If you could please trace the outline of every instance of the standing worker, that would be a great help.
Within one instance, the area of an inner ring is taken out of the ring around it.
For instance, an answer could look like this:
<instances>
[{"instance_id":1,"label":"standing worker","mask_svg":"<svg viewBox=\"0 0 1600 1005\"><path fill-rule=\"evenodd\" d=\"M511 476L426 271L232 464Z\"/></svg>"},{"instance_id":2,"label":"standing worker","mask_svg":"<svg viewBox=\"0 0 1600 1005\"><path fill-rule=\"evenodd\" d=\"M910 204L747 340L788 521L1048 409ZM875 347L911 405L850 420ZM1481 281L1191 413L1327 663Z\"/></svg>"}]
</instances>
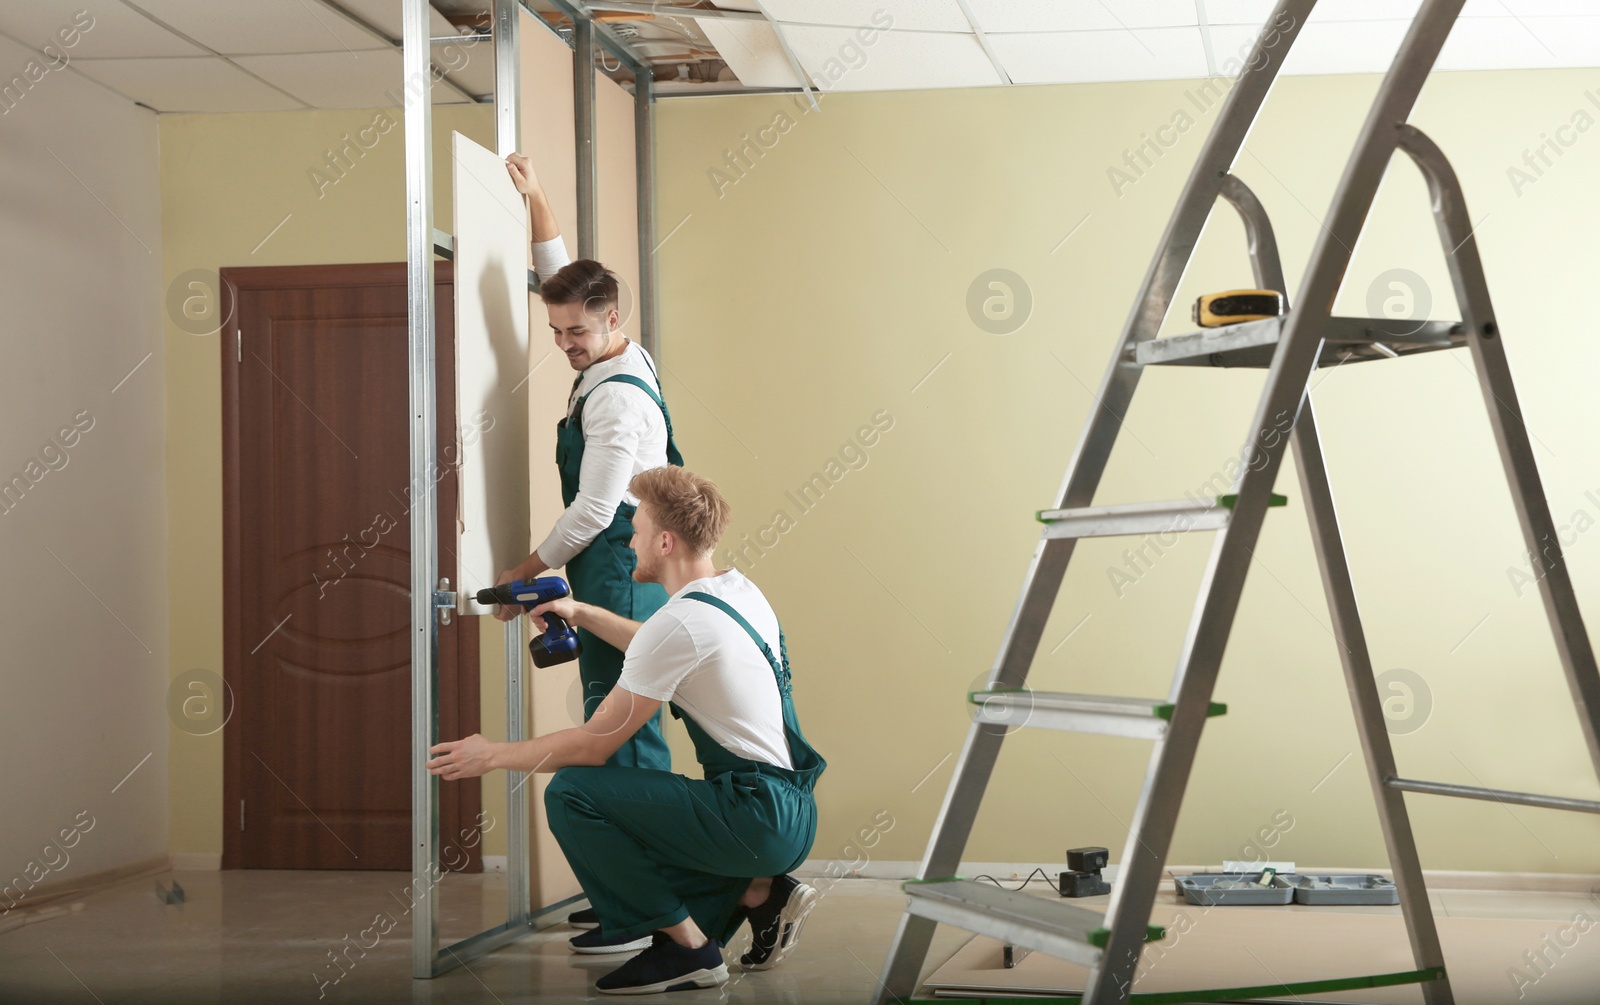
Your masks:
<instances>
[{"instance_id":1,"label":"standing worker","mask_svg":"<svg viewBox=\"0 0 1600 1005\"><path fill-rule=\"evenodd\" d=\"M668 596L659 584L634 582L635 553L628 547L637 500L627 489L634 475L667 464L682 466L655 368L647 352L620 331L618 278L597 261L569 259L554 214L527 156L514 153L507 158L508 173L527 203L533 260L555 345L577 372L565 417L558 425L556 460L565 510L543 542L520 564L500 574L497 583L532 578L564 565L575 599L633 621L643 622L665 604ZM623 663L622 651L586 628L579 628L582 649L579 659L584 719L588 720L618 680ZM671 757L656 714L608 758L607 765L670 771ZM595 928L593 910L578 912L569 919L576 927ZM517 606L501 606L495 617L506 622L522 614Z\"/></svg>"}]
</instances>

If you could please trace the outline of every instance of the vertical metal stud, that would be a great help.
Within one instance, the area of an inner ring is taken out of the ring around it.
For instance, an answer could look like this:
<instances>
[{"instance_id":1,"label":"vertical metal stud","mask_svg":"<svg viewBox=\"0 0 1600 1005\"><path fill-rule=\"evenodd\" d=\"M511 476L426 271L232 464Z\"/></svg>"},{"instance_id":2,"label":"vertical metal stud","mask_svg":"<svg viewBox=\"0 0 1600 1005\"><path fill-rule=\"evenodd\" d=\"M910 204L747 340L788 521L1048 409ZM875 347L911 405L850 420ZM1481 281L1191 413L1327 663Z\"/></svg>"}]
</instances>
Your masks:
<instances>
[{"instance_id":1,"label":"vertical metal stud","mask_svg":"<svg viewBox=\"0 0 1600 1005\"><path fill-rule=\"evenodd\" d=\"M424 0L403 0L404 135L406 156L409 398L411 591L413 886L413 977L431 978L438 944L438 914L434 894L439 857L439 780L426 770L427 751L437 741L437 630L432 593L438 576L436 498L433 492L436 426L432 171L432 138L429 4Z\"/></svg>"},{"instance_id":2,"label":"vertical metal stud","mask_svg":"<svg viewBox=\"0 0 1600 1005\"><path fill-rule=\"evenodd\" d=\"M653 74L647 66L635 69L634 110L636 168L636 196L638 239L639 283L636 300L641 345L656 361L661 359L659 320L657 305L656 208L654 109L655 96Z\"/></svg>"},{"instance_id":3,"label":"vertical metal stud","mask_svg":"<svg viewBox=\"0 0 1600 1005\"><path fill-rule=\"evenodd\" d=\"M574 117L576 145L578 237L579 258L592 259L597 256L597 171L595 155L596 114L595 107L595 25L586 16L575 19L574 46Z\"/></svg>"},{"instance_id":4,"label":"vertical metal stud","mask_svg":"<svg viewBox=\"0 0 1600 1005\"><path fill-rule=\"evenodd\" d=\"M521 94L520 73L520 16L518 0L494 0L494 44L496 93L496 150L503 158L520 149ZM530 868L530 815L528 803L527 772L506 771L507 925L526 925L531 911ZM506 742L518 742L527 738L522 623L520 617L504 624L506 699Z\"/></svg>"}]
</instances>

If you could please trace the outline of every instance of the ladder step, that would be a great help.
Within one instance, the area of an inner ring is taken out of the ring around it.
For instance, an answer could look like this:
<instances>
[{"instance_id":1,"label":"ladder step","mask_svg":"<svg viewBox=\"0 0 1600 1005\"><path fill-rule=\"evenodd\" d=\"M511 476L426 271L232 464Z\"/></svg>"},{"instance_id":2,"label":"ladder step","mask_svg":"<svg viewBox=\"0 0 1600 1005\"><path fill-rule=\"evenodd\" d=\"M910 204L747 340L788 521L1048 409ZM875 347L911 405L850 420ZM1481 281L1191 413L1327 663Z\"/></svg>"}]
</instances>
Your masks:
<instances>
[{"instance_id":1,"label":"ladder step","mask_svg":"<svg viewBox=\"0 0 1600 1005\"><path fill-rule=\"evenodd\" d=\"M1600 802L1557 796L1550 796L1445 783L1390 777L1385 783L1391 788L1411 792L1450 796L1581 812L1600 813Z\"/></svg>"},{"instance_id":2,"label":"ladder step","mask_svg":"<svg viewBox=\"0 0 1600 1005\"><path fill-rule=\"evenodd\" d=\"M1027 689L1003 689L970 692L969 699L976 707L975 720L984 724L1007 727L1033 727L1143 739L1159 739L1166 734L1175 705L1163 700L1035 691ZM1207 713L1208 717L1226 714L1226 704L1210 701Z\"/></svg>"},{"instance_id":3,"label":"ladder step","mask_svg":"<svg viewBox=\"0 0 1600 1005\"><path fill-rule=\"evenodd\" d=\"M1038 511L1035 518L1046 525L1045 538L1082 538L1217 530L1226 526L1237 497L1232 494L1208 498ZM1286 506L1286 496L1274 493L1270 497L1269 506Z\"/></svg>"},{"instance_id":4,"label":"ladder step","mask_svg":"<svg viewBox=\"0 0 1600 1005\"><path fill-rule=\"evenodd\" d=\"M1054 956L1091 966L1099 962L1109 936L1101 913L1021 891L1006 890L989 884L954 878L905 882L902 887L909 897L907 910L913 914ZM1144 941L1157 941L1165 935L1163 927L1150 925Z\"/></svg>"},{"instance_id":5,"label":"ladder step","mask_svg":"<svg viewBox=\"0 0 1600 1005\"><path fill-rule=\"evenodd\" d=\"M1389 358L1421 352L1457 348L1466 344L1465 327L1459 322L1380 318L1332 317L1317 362L1318 367ZM1140 365L1171 365L1268 368L1289 315L1138 342L1133 358Z\"/></svg>"}]
</instances>

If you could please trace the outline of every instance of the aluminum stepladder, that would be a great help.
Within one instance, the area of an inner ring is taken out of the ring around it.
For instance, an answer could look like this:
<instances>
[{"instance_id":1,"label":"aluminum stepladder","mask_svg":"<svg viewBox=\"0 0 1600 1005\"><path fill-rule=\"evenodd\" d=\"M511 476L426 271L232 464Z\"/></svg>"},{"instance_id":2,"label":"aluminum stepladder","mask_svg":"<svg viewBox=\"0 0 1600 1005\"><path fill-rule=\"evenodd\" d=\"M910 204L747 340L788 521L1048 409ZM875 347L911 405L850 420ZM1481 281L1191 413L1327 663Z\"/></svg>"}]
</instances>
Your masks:
<instances>
[{"instance_id":1,"label":"aluminum stepladder","mask_svg":"<svg viewBox=\"0 0 1600 1005\"><path fill-rule=\"evenodd\" d=\"M1256 281L1264 288L1285 290L1275 240L1260 202L1228 169L1315 0L1280 0L1207 138L1144 281L1063 482L1057 509L1039 514L1046 524L986 690L973 695L976 713L917 878L904 886L909 898L873 1002L911 1001L937 923L949 924L1088 965L1085 1004L1127 1001L1143 944L1160 934L1148 921L1205 719L1222 710L1210 701L1238 601L1287 442L1292 443L1333 626L1417 970L1264 988L1186 992L1182 1000L1232 999L1418 982L1428 1005L1450 1005L1453 999L1403 795L1407 791L1599 813L1600 802L1412 780L1397 775L1307 391L1316 367L1466 346L1470 349L1526 546L1537 566L1539 588L1592 761L1600 776L1600 680L1521 415L1460 185L1439 147L1405 121L1465 0L1424 0L1386 76L1337 188L1294 308L1282 317L1154 341L1215 199L1229 200L1244 220ZM1153 739L1154 747L1105 915L1049 899L954 878L1004 735L1016 724ZM1177 529L1217 533L1167 701L1026 691L1026 678L1077 538L1167 532ZM1266 366L1267 381L1242 456L1249 459L1230 498L1093 507L1091 502L1145 365ZM1396 149L1404 151L1424 174L1462 318L1460 323L1333 317L1330 310L1382 177Z\"/></svg>"}]
</instances>

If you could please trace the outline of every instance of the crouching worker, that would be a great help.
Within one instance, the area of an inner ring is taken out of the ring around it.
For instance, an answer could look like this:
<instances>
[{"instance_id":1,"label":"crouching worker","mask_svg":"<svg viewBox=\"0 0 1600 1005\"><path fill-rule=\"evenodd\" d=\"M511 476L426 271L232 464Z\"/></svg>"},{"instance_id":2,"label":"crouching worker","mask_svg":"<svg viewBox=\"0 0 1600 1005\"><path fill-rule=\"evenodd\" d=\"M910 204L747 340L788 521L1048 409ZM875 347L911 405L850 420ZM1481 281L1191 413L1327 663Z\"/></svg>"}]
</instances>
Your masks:
<instances>
[{"instance_id":1,"label":"crouching worker","mask_svg":"<svg viewBox=\"0 0 1600 1005\"><path fill-rule=\"evenodd\" d=\"M596 983L602 993L637 994L715 986L728 978L720 950L748 916L753 930L752 947L738 962L747 969L770 968L791 951L817 893L788 874L804 860L816 835L814 784L826 765L801 734L792 702L786 648L777 617L759 589L738 570L717 571L710 556L728 521L729 508L713 483L681 468L664 466L638 474L628 488L639 500L630 547L637 553L636 580L664 585L671 599L643 624L568 598L534 609L534 618L550 610L627 652L618 682L584 725L517 743L493 743L477 735L431 747L428 770L448 780L475 777L494 769L556 772L545 794L549 824L609 938L631 938L642 951ZM685 723L704 771L703 781L656 769L604 765L612 753L655 715L663 701Z\"/></svg>"}]
</instances>

